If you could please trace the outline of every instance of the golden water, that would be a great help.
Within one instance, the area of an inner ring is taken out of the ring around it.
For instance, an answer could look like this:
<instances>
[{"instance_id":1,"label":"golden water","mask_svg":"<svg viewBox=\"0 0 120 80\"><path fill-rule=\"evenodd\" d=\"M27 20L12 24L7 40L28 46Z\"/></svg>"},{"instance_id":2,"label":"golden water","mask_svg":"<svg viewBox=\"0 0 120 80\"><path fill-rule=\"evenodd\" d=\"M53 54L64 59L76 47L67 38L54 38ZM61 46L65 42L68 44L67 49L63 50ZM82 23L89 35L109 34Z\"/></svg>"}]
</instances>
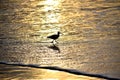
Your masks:
<instances>
[{"instance_id":1,"label":"golden water","mask_svg":"<svg viewBox=\"0 0 120 80\"><path fill-rule=\"evenodd\" d=\"M120 50L120 36L119 38L120 32L119 22L120 20L120 0L1 0L0 3L0 56L0 61L2 62L4 61L9 63L36 64L40 66L56 66L64 68L73 69L75 69L79 71L97 74L101 74L113 77L118 77L120 78L119 74L120 70L120 59L119 61L120 54L119 56ZM52 34L56 34L59 30L62 34L58 40L58 44L54 45L51 43L51 40L46 38L47 36Z\"/></svg>"}]
</instances>

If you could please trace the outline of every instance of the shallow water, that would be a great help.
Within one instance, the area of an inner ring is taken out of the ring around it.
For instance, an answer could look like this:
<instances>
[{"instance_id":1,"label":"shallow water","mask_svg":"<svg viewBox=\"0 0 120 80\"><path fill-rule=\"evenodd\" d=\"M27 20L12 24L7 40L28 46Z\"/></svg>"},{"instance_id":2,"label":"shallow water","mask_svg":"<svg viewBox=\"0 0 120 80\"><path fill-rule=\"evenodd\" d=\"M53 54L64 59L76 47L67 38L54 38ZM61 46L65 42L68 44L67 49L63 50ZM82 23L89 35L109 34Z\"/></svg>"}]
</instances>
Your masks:
<instances>
[{"instance_id":1,"label":"shallow water","mask_svg":"<svg viewBox=\"0 0 120 80\"><path fill-rule=\"evenodd\" d=\"M120 53L120 36L119 38L120 32L119 22L120 20L120 0L1 0L0 3L0 58L0 62L16 63L25 64L33 64L41 66L57 66L63 68L71 69L75 69L79 71L91 73L96 74L100 74L112 77L115 77L120 78L119 74L120 70L120 59L119 61ZM49 35L58 33L56 32L59 31L62 33L60 37L57 41L58 41L58 44L54 45L51 42L51 40L46 38Z\"/></svg>"},{"instance_id":2,"label":"shallow water","mask_svg":"<svg viewBox=\"0 0 120 80\"><path fill-rule=\"evenodd\" d=\"M72 74L62 71L57 70L56 72L56 70L52 70L48 69L31 67L23 66L25 67L16 65L10 65L0 64L0 79L3 80L14 80L12 79L17 80L106 80L106 79L98 77L89 76L85 75L83 75L81 74L83 73L79 73L82 75L77 75Z\"/></svg>"}]
</instances>

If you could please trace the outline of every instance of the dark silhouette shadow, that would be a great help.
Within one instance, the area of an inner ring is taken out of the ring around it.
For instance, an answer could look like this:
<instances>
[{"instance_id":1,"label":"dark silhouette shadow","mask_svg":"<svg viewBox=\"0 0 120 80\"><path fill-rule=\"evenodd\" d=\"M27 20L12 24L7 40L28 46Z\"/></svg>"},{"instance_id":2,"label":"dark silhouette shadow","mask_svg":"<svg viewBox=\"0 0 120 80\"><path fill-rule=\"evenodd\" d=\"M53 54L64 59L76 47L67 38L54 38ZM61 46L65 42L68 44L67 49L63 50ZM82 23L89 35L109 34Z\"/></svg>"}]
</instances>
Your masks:
<instances>
[{"instance_id":1,"label":"dark silhouette shadow","mask_svg":"<svg viewBox=\"0 0 120 80\"><path fill-rule=\"evenodd\" d=\"M57 50L60 54L60 50L58 46L54 44L52 44L52 45L47 48L49 48L55 50Z\"/></svg>"}]
</instances>

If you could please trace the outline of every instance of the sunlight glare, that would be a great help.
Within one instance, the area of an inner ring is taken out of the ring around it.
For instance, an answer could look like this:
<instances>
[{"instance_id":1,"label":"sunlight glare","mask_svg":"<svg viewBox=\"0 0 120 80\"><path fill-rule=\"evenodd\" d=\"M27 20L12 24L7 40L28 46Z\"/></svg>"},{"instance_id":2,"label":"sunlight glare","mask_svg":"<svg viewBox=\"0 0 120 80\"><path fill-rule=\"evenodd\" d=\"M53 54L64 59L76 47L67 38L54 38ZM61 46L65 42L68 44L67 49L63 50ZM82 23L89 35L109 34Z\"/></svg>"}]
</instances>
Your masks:
<instances>
[{"instance_id":1,"label":"sunlight glare","mask_svg":"<svg viewBox=\"0 0 120 80\"><path fill-rule=\"evenodd\" d=\"M59 0L46 0L45 3L45 5L50 5L55 6L59 5Z\"/></svg>"}]
</instances>

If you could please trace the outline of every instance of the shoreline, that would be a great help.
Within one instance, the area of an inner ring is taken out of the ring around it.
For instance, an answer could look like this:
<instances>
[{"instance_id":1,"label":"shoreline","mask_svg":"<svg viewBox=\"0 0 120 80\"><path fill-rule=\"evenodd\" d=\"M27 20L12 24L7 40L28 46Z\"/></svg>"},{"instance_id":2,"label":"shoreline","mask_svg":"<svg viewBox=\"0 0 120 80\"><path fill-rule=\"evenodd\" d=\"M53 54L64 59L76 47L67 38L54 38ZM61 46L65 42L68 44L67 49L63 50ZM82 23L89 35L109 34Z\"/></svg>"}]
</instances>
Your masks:
<instances>
[{"instance_id":1,"label":"shoreline","mask_svg":"<svg viewBox=\"0 0 120 80\"><path fill-rule=\"evenodd\" d=\"M22 67L20 70L21 72L22 70L24 75L24 70L23 68L32 69L36 69L37 70L41 69L45 70L46 74L48 70L49 72L49 70L52 71L56 71L60 73L61 72L68 74L74 75L78 77L81 76L85 76L87 78L93 78L93 79L94 80L94 78L96 78L99 80L100 79L101 80L105 80L103 79L108 80L114 80L112 79L117 80L119 80L119 78L115 78L109 77L103 75L95 74L90 74L82 72L76 71L78 70L70 69L65 69L57 67L50 66L42 67L36 65L28 64L15 64L3 62L0 62L0 66L1 69L0 70L0 73L3 73L1 74L0 75L5 74L7 73L7 71L4 73L4 71L2 71L1 72L2 68L3 70L6 69L6 66L9 74L9 69L11 69L12 67L13 71L15 70L16 72L17 67L20 68L18 67ZM5 66L3 68L2 67L1 68L1 66Z\"/></svg>"}]
</instances>

